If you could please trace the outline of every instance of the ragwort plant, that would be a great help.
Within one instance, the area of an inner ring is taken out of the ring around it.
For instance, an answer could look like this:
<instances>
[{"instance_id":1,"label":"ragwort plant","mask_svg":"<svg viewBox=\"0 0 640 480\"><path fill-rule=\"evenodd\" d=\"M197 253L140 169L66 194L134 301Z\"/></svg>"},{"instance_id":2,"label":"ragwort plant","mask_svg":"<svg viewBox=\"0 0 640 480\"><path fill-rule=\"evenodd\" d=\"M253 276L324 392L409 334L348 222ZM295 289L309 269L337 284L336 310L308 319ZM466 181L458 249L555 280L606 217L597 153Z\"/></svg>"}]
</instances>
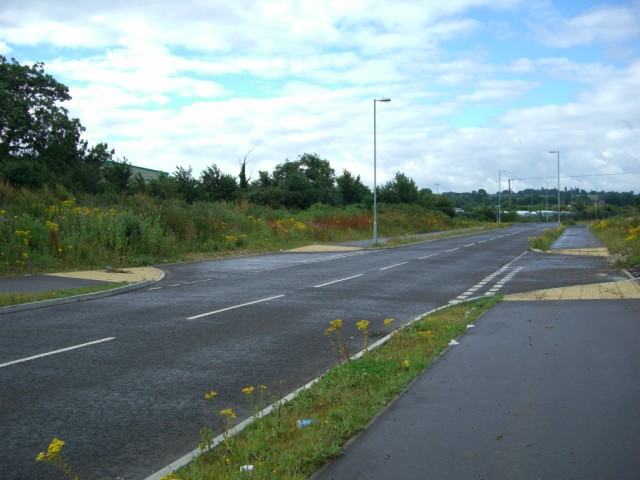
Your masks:
<instances>
[{"instance_id":1,"label":"ragwort plant","mask_svg":"<svg viewBox=\"0 0 640 480\"><path fill-rule=\"evenodd\" d=\"M637 215L632 217L618 218L618 217L597 222L590 224L590 229L608 249L611 253L617 257L618 264L629 267L631 272L637 274L640 264L640 216Z\"/></svg>"},{"instance_id":2,"label":"ragwort plant","mask_svg":"<svg viewBox=\"0 0 640 480\"><path fill-rule=\"evenodd\" d=\"M71 480L79 480L79 478L72 470L64 453L63 448L66 442L54 437L48 447L46 452L41 452L37 455L36 460L38 462L43 462L51 465L62 472L65 476Z\"/></svg>"}]
</instances>

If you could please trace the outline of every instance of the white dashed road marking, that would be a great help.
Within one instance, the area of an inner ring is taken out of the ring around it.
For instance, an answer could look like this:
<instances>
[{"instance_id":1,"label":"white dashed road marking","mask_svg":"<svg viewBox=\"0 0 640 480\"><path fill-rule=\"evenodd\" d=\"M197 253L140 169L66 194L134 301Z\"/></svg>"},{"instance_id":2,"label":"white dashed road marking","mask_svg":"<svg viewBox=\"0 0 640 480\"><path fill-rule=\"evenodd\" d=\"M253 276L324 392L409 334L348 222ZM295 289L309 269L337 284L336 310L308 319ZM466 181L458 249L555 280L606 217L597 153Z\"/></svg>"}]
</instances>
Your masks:
<instances>
[{"instance_id":1,"label":"white dashed road marking","mask_svg":"<svg viewBox=\"0 0 640 480\"><path fill-rule=\"evenodd\" d=\"M353 276L336 280L322 284L314 286L314 288L319 288L333 284L345 281L362 276L364 274L358 274Z\"/></svg>"},{"instance_id":2,"label":"white dashed road marking","mask_svg":"<svg viewBox=\"0 0 640 480\"><path fill-rule=\"evenodd\" d=\"M248 302L243 304L236 305L222 309L197 315L187 318L187 320L192 320L204 317L231 310L267 301L279 298L284 297L284 295L278 295L276 296L270 297L263 299L257 300L252 302Z\"/></svg>"},{"instance_id":3,"label":"white dashed road marking","mask_svg":"<svg viewBox=\"0 0 640 480\"><path fill-rule=\"evenodd\" d=\"M32 356L24 358L1 364L0 363L0 368L1 368L20 363L60 353L89 346L109 341L115 339L115 337L108 337L103 339L85 343L53 351Z\"/></svg>"}]
</instances>

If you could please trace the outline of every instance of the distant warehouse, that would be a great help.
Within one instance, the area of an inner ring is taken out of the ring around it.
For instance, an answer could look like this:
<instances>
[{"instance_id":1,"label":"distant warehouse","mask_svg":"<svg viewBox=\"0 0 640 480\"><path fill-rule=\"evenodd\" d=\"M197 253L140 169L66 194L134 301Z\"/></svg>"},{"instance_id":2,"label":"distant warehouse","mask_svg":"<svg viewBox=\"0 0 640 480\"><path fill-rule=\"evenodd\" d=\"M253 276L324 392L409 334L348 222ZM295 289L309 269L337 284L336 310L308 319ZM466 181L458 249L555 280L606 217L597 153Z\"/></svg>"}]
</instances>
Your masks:
<instances>
[{"instance_id":1,"label":"distant warehouse","mask_svg":"<svg viewBox=\"0 0 640 480\"><path fill-rule=\"evenodd\" d=\"M169 173L158 170L155 170L137 166L131 165L131 173L132 173L131 177L134 178L138 177L138 175L143 179L145 183L158 178L162 176L166 177Z\"/></svg>"},{"instance_id":2,"label":"distant warehouse","mask_svg":"<svg viewBox=\"0 0 640 480\"><path fill-rule=\"evenodd\" d=\"M131 170L131 178L132 180L139 177L146 183L159 178L160 177L167 177L169 174L166 172L128 164ZM121 163L117 162L108 161L105 163Z\"/></svg>"}]
</instances>

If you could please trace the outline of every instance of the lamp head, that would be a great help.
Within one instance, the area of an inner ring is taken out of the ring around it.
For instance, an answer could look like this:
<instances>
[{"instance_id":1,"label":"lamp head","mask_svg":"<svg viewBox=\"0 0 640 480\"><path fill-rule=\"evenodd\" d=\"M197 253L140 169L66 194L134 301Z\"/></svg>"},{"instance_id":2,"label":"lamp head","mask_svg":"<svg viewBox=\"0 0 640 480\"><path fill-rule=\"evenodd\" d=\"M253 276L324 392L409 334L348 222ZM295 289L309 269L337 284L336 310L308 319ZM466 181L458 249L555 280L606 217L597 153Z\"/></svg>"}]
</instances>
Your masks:
<instances>
[{"instance_id":1,"label":"lamp head","mask_svg":"<svg viewBox=\"0 0 640 480\"><path fill-rule=\"evenodd\" d=\"M389 102L392 100L389 98L382 98L380 99L375 99L375 101L380 102Z\"/></svg>"}]
</instances>

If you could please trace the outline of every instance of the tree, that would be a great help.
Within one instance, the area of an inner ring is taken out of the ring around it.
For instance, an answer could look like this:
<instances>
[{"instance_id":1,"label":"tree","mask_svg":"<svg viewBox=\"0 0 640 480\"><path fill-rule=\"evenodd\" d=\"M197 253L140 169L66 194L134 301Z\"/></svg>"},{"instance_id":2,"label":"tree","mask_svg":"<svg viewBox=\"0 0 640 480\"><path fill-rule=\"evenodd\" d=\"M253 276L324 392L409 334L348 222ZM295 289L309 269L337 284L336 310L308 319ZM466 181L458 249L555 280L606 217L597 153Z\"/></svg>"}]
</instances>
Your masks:
<instances>
[{"instance_id":1,"label":"tree","mask_svg":"<svg viewBox=\"0 0 640 480\"><path fill-rule=\"evenodd\" d=\"M110 161L104 164L102 171L103 178L106 183L107 189L120 193L126 191L129 186L132 174L131 166L126 157L121 160Z\"/></svg>"},{"instance_id":2,"label":"tree","mask_svg":"<svg viewBox=\"0 0 640 480\"><path fill-rule=\"evenodd\" d=\"M72 187L73 190L79 190L93 193L97 193L105 187L104 167L113 161L114 150L109 148L106 143L98 143L85 152L83 161L78 163L73 169L69 169L65 175L66 179L63 183Z\"/></svg>"},{"instance_id":3,"label":"tree","mask_svg":"<svg viewBox=\"0 0 640 480\"><path fill-rule=\"evenodd\" d=\"M244 191L248 190L249 185L249 181L247 177L246 171L247 159L248 155L253 151L253 147L247 153L242 161L241 166L241 170L239 174L239 186L240 190L244 192Z\"/></svg>"},{"instance_id":4,"label":"tree","mask_svg":"<svg viewBox=\"0 0 640 480\"><path fill-rule=\"evenodd\" d=\"M70 100L68 88L44 72L44 64L40 62L32 66L20 65L14 58L9 62L4 56L0 56L0 174L10 182L30 186L37 186L43 183L41 176L43 170L47 172L47 183L63 182L68 186L78 182L78 175L84 172L78 168L84 160L86 145L80 138L84 129L79 120L69 118L67 110L58 103ZM28 164L30 168L25 168L23 164ZM33 175L26 174L30 169Z\"/></svg>"},{"instance_id":5,"label":"tree","mask_svg":"<svg viewBox=\"0 0 640 480\"><path fill-rule=\"evenodd\" d=\"M223 174L215 164L202 171L200 179L200 184L203 192L204 198L210 201L232 201L237 198L238 190L238 185L234 177L228 174Z\"/></svg>"},{"instance_id":6,"label":"tree","mask_svg":"<svg viewBox=\"0 0 640 480\"><path fill-rule=\"evenodd\" d=\"M348 171L345 168L342 175L336 179L338 197L343 205L347 205L361 203L365 202L372 194L371 190L362 183L359 174L356 178Z\"/></svg>"},{"instance_id":7,"label":"tree","mask_svg":"<svg viewBox=\"0 0 640 480\"><path fill-rule=\"evenodd\" d=\"M150 194L158 198L165 199L169 199L175 197L178 193L178 182L174 176L166 175L159 175L158 177L153 179L145 186L144 190L148 190ZM138 182L138 186L141 187L145 182Z\"/></svg>"},{"instance_id":8,"label":"tree","mask_svg":"<svg viewBox=\"0 0 640 480\"><path fill-rule=\"evenodd\" d=\"M191 165L187 169L177 166L173 175L176 181L177 192L180 194L187 203L192 203L198 199L198 180L193 177Z\"/></svg>"},{"instance_id":9,"label":"tree","mask_svg":"<svg viewBox=\"0 0 640 480\"><path fill-rule=\"evenodd\" d=\"M315 154L304 153L295 161L286 160L285 163L277 165L273 173L273 186L282 192L284 206L291 208L306 209L315 203L336 204L337 197L335 187L335 173L327 160L321 159Z\"/></svg>"},{"instance_id":10,"label":"tree","mask_svg":"<svg viewBox=\"0 0 640 480\"><path fill-rule=\"evenodd\" d=\"M389 181L380 188L379 196L380 202L393 203L414 204L418 203L419 197L418 189L415 182L404 174L399 172L397 172L393 180Z\"/></svg>"}]
</instances>

